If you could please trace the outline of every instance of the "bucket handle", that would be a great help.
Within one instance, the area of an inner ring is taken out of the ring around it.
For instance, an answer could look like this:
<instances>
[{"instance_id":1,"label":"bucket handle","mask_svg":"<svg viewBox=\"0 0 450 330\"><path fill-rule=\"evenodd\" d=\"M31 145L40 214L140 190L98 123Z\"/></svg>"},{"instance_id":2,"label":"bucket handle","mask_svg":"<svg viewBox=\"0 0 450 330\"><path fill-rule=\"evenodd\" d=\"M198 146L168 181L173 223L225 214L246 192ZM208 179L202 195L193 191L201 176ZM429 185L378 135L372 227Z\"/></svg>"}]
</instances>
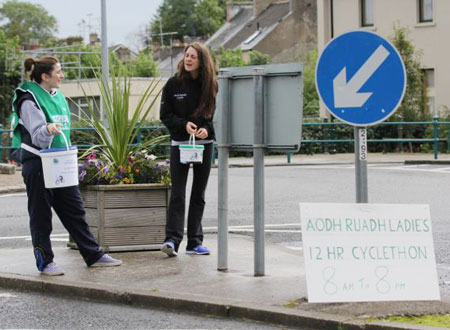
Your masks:
<instances>
[{"instance_id":1,"label":"bucket handle","mask_svg":"<svg viewBox=\"0 0 450 330\"><path fill-rule=\"evenodd\" d=\"M195 148L195 135L193 134L191 134L189 138L189 145L191 145L191 140L192 142L192 144Z\"/></svg>"},{"instance_id":2,"label":"bucket handle","mask_svg":"<svg viewBox=\"0 0 450 330\"><path fill-rule=\"evenodd\" d=\"M71 150L70 149L70 146L68 141L64 133L62 132L58 134L61 134L65 143L67 151ZM52 140L51 140L49 145L48 148L51 148L51 145L53 141L53 137Z\"/></svg>"}]
</instances>

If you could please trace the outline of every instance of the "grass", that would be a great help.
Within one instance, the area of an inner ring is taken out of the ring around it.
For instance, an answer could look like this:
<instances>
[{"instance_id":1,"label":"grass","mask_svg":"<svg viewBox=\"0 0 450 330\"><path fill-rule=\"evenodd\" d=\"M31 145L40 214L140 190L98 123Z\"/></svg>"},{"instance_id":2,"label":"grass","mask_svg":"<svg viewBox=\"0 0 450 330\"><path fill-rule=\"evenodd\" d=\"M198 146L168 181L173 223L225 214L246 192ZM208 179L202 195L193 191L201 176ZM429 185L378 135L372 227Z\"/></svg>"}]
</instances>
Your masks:
<instances>
[{"instance_id":1,"label":"grass","mask_svg":"<svg viewBox=\"0 0 450 330\"><path fill-rule=\"evenodd\" d=\"M424 326L430 326L437 327L450 328L450 314L437 314L433 315L413 316L392 316L382 320L384 320L393 322L406 323Z\"/></svg>"}]
</instances>

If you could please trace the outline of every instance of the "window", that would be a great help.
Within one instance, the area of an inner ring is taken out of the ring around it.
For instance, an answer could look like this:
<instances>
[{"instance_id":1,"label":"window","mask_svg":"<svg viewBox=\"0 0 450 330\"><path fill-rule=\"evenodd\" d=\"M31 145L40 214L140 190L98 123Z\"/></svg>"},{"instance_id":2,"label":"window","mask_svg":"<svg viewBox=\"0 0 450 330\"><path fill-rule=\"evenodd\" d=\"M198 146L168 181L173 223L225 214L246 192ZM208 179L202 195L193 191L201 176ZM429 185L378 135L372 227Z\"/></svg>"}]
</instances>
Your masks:
<instances>
[{"instance_id":1,"label":"window","mask_svg":"<svg viewBox=\"0 0 450 330\"><path fill-rule=\"evenodd\" d=\"M374 24L373 2L373 0L361 0L361 26L365 27L368 26L373 26Z\"/></svg>"},{"instance_id":2,"label":"window","mask_svg":"<svg viewBox=\"0 0 450 330\"><path fill-rule=\"evenodd\" d=\"M429 114L435 115L435 73L434 69L423 69L424 88L425 88L427 99L426 109Z\"/></svg>"},{"instance_id":3,"label":"window","mask_svg":"<svg viewBox=\"0 0 450 330\"><path fill-rule=\"evenodd\" d=\"M72 114L72 121L78 121L82 118L85 118L86 116L91 117L88 109L88 105L85 97L75 97L68 100L69 108ZM100 115L99 109L100 103L100 97L96 96L97 97L89 97L90 102L93 109L97 117Z\"/></svg>"},{"instance_id":4,"label":"window","mask_svg":"<svg viewBox=\"0 0 450 330\"><path fill-rule=\"evenodd\" d=\"M419 21L420 23L427 22L433 22L433 0L419 0Z\"/></svg>"}]
</instances>

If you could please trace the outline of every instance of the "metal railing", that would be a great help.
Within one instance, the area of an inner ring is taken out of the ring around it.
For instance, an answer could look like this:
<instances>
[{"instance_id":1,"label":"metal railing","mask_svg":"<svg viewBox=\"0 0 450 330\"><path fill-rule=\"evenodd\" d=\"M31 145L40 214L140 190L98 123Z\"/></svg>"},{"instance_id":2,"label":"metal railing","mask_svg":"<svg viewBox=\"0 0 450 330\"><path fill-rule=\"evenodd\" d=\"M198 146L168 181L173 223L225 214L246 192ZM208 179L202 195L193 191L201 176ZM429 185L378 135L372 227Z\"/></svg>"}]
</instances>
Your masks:
<instances>
[{"instance_id":1,"label":"metal railing","mask_svg":"<svg viewBox=\"0 0 450 330\"><path fill-rule=\"evenodd\" d=\"M370 136L370 130L374 130L377 126L391 126L396 127L397 138L368 138L367 143L380 143L385 145L394 143L398 144L409 143L427 143L432 144L434 159L438 159L439 151L439 143L446 143L446 152L450 152L450 122L440 120L434 117L433 121L415 122L383 122L377 125L368 128L368 135ZM353 129L348 129L349 125L341 122L305 122L303 125L303 136L307 132L317 128L323 131L324 139L311 139L303 138L301 144L314 144L323 145L323 152L328 152L329 145L343 143L354 144ZM136 144L141 144L144 135L143 132L153 130L162 129L167 132L166 128L161 125L153 125L151 126L144 126L140 128L137 135ZM9 138L4 138L5 133L9 136L11 130L0 128L0 134L1 138L0 147L0 154L5 150L11 149ZM406 136L405 131L408 132L412 127L423 131L427 130L431 130L431 137L424 138L410 137ZM80 127L74 127L71 131L92 131L92 128ZM448 127L448 132L446 138L440 138L440 131ZM336 127L347 127L347 132L337 134ZM81 149L86 149L92 146L91 144L76 144ZM287 162L290 163L292 152L287 154ZM341 134L348 135L344 138L336 137ZM162 144L167 148L171 144Z\"/></svg>"},{"instance_id":2,"label":"metal railing","mask_svg":"<svg viewBox=\"0 0 450 330\"><path fill-rule=\"evenodd\" d=\"M378 127L391 126L397 127L396 131L398 137L394 138L370 138L366 141L369 143L380 143L384 144L397 143L431 143L433 149L434 159L438 159L439 149L439 143L442 142L447 144L446 152L450 152L450 122L446 121L439 121L439 117L434 117L433 121L413 122L384 122L380 123L376 126L372 126L368 128L368 136L372 135L370 130L374 130ZM350 135L348 138L332 138L333 134L335 130L329 128L341 127L350 127L346 124L341 122L312 122L310 123L303 123L303 130L304 132L309 128L319 127L323 129L327 138L321 139L302 139L301 143L315 143L327 145L333 143L350 143L354 145L353 130L349 131ZM411 128L417 128L425 132L426 129L432 129L431 137L425 138L409 137L404 132ZM448 130L446 138L440 138L440 130L446 128L447 126ZM326 146L324 151L327 151Z\"/></svg>"}]
</instances>

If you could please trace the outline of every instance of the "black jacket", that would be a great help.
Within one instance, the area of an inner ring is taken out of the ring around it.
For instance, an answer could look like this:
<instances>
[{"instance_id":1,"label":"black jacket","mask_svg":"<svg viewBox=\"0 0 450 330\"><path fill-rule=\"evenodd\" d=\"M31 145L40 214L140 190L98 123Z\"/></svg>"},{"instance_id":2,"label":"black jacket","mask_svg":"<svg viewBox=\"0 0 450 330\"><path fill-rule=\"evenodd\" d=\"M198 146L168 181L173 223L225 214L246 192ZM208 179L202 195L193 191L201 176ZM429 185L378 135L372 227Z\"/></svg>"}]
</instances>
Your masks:
<instances>
[{"instance_id":1,"label":"black jacket","mask_svg":"<svg viewBox=\"0 0 450 330\"><path fill-rule=\"evenodd\" d=\"M35 149L40 150L41 148L37 146L32 143L32 138L30 134L26 128L21 124L19 123L19 127L21 134L22 143L23 143L32 147ZM16 101L17 109L21 108L23 102L27 100L37 103L30 93L18 91L18 97ZM39 158L40 157L22 148L21 153L21 161L22 163L28 160L29 159L35 158ZM18 115L20 116L20 111L18 111Z\"/></svg>"},{"instance_id":2,"label":"black jacket","mask_svg":"<svg viewBox=\"0 0 450 330\"><path fill-rule=\"evenodd\" d=\"M189 135L186 131L186 123L190 121L196 124L198 128L205 128L208 132L207 140L215 139L214 127L211 119L192 117L195 111L199 105L201 93L201 83L199 79L182 81L175 76L169 79L163 89L160 110L160 119L168 129L172 140L179 141L188 141Z\"/></svg>"}]
</instances>

